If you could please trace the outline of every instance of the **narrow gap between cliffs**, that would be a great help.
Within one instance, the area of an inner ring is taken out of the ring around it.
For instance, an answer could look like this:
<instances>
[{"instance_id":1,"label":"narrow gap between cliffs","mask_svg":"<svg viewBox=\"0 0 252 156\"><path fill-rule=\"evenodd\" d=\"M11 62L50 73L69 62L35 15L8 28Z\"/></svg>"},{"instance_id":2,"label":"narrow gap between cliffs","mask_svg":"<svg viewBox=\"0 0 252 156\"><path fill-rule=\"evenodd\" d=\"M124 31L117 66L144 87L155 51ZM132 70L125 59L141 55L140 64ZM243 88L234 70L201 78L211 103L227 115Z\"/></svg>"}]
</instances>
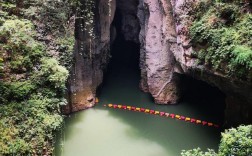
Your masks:
<instances>
[{"instance_id":1,"label":"narrow gap between cliffs","mask_svg":"<svg viewBox=\"0 0 252 156\"><path fill-rule=\"evenodd\" d=\"M117 9L115 15L112 25L116 28L116 37L113 43L111 43L111 54L112 58L109 64L108 69L108 73L110 70L117 69L126 69L127 71L129 70L132 72L140 72L139 69L139 62L140 50L140 46L139 44L132 41L126 41L123 34L122 33L122 19L121 14L119 9Z\"/></svg>"},{"instance_id":2,"label":"narrow gap between cliffs","mask_svg":"<svg viewBox=\"0 0 252 156\"><path fill-rule=\"evenodd\" d=\"M98 91L98 95L101 99L105 99L103 97L106 96L105 98L113 101L124 102L123 99L128 99L134 97L140 91L139 87L140 75L139 61L140 53L140 43L136 43L132 41L128 41L124 38L124 34L122 32L122 17L121 12L118 7L116 10L114 19L112 23L111 30L111 43L110 52L111 58L108 65L107 69L104 75L103 84L99 87ZM112 31L116 31L115 39L113 36ZM109 93L104 94L104 92L111 92Z\"/></svg>"},{"instance_id":3,"label":"narrow gap between cliffs","mask_svg":"<svg viewBox=\"0 0 252 156\"><path fill-rule=\"evenodd\" d=\"M114 19L112 24L116 30L116 35L115 39L111 45L111 59L108 66L107 70L104 76L104 81L99 90L103 87L103 93L107 91L106 95L102 95L102 97L104 104L108 104L109 102L113 101L120 103L129 101L132 102L133 100L135 105L138 101L143 102L140 100L135 100L141 98L139 92L140 70L139 66L140 48L140 44L130 41L126 41L122 32L122 17L119 9L117 8ZM221 122L225 121L224 120L225 96L218 88L212 86L207 83L185 75L180 75L182 93L182 97L179 105L183 105L183 103L188 103L194 108L196 112L200 112L208 116L214 116L215 119ZM148 102L154 101L152 97L148 94L147 98L149 98ZM135 97L135 99L129 100L127 99Z\"/></svg>"}]
</instances>

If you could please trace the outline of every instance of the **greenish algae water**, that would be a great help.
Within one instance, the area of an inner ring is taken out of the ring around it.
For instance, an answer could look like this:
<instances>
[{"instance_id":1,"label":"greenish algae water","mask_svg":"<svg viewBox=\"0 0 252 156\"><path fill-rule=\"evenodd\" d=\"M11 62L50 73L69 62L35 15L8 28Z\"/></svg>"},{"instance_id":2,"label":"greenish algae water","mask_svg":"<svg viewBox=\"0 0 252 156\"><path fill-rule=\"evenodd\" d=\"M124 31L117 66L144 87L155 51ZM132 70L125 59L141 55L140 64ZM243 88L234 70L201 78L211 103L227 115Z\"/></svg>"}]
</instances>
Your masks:
<instances>
[{"instance_id":1,"label":"greenish algae water","mask_svg":"<svg viewBox=\"0 0 252 156\"><path fill-rule=\"evenodd\" d=\"M140 91L138 86L140 78L140 72L134 68L138 62L130 61L134 55L130 56L125 54L123 59L112 60L106 77L103 85L100 90L99 103L93 108L73 114L67 117L61 130L58 134L55 149L55 156L179 156L182 149L190 149L199 147L205 150L209 148L217 150L220 139L220 129L190 123L174 119L143 113L109 108L102 105L112 103L115 104L121 104L142 107L181 115L218 123L220 123L222 116L221 111L217 110L219 106L211 102L211 100L206 103L200 103L182 102L176 105L155 105L150 95ZM123 50L119 55L124 56ZM112 54L116 58L118 54ZM135 51L126 49L133 52Z\"/></svg>"},{"instance_id":2,"label":"greenish algae water","mask_svg":"<svg viewBox=\"0 0 252 156\"><path fill-rule=\"evenodd\" d=\"M183 102L177 105L169 106L155 105L149 95L138 90L138 81L131 81L137 79L136 74L126 74L124 70L120 70L109 75L101 91L100 102L93 108L73 114L66 118L62 129L58 136L55 155L58 156L174 156L179 155L182 149L189 149L199 147L203 149L212 148L216 150L220 139L220 130L215 128L193 124L178 120L142 113L105 107L102 105L111 103L118 104L122 104L147 108L173 113L204 120L218 123L220 122L214 113L212 106L208 105L208 107L200 105Z\"/></svg>"}]
</instances>

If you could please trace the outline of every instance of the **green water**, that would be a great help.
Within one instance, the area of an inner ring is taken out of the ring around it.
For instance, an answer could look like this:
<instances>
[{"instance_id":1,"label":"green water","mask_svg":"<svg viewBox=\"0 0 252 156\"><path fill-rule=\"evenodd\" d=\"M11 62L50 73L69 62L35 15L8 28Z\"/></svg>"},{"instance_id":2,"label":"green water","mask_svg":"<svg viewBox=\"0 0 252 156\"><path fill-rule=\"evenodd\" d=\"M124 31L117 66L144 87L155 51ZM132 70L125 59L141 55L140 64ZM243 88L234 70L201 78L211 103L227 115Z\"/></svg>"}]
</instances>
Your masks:
<instances>
[{"instance_id":1,"label":"green water","mask_svg":"<svg viewBox=\"0 0 252 156\"><path fill-rule=\"evenodd\" d=\"M119 70L109 75L101 91L100 102L94 108L73 114L66 118L61 132L59 132L56 147L56 155L59 156L142 156L174 156L179 155L182 149L189 149L199 147L203 149L212 148L217 150L220 133L218 129L194 124L169 118L161 117L143 113L107 108L102 105L110 103L138 106L182 115L215 122L219 122L215 115L211 110L214 111L209 105L209 107L182 102L174 106L165 106L155 105L149 95L141 92L138 88L138 82L133 80L138 80L137 75L133 72L126 74L125 70Z\"/></svg>"},{"instance_id":2,"label":"green water","mask_svg":"<svg viewBox=\"0 0 252 156\"><path fill-rule=\"evenodd\" d=\"M139 77L140 74L136 67L138 62L130 61L134 59L135 47L130 46L134 49L127 48L118 53L112 54L116 59L112 60L103 85L99 94L99 103L93 108L73 114L67 117L61 130L58 134L57 139L55 153L56 156L175 156L180 155L181 150L199 147L203 149L212 148L217 150L220 137L220 130L216 128L193 124L178 120L148 114L105 107L102 105L110 103L136 106L173 113L204 120L219 123L221 116L221 111L216 111L218 107L215 103L211 103L211 99L204 102L204 99L194 103L190 102L181 102L177 105L171 105L167 106L159 105L155 105L150 95L140 91L138 87L140 78ZM121 44L117 47L114 47L114 51L118 52L123 47L128 47ZM131 51L129 55L125 52Z\"/></svg>"}]
</instances>

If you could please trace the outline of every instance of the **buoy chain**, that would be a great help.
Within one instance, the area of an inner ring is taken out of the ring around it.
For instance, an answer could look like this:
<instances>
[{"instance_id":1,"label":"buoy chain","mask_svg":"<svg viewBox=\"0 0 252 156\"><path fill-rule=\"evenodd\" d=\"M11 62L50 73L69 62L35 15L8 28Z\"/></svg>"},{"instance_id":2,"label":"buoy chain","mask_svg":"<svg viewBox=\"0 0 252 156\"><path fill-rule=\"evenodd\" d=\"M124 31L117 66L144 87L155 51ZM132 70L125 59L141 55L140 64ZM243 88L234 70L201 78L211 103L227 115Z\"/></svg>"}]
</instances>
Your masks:
<instances>
[{"instance_id":1,"label":"buoy chain","mask_svg":"<svg viewBox=\"0 0 252 156\"><path fill-rule=\"evenodd\" d=\"M178 115L171 113L164 112L150 109L143 108L131 106L121 105L113 104L109 104L107 105L103 105L106 107L108 106L109 108L120 109L129 110L133 111L146 113L150 114L157 115L164 117L169 117L171 118L180 120L192 123L200 124L204 126L214 127L219 128L219 125L211 122L209 122L202 120L192 118L183 116L182 115Z\"/></svg>"}]
</instances>

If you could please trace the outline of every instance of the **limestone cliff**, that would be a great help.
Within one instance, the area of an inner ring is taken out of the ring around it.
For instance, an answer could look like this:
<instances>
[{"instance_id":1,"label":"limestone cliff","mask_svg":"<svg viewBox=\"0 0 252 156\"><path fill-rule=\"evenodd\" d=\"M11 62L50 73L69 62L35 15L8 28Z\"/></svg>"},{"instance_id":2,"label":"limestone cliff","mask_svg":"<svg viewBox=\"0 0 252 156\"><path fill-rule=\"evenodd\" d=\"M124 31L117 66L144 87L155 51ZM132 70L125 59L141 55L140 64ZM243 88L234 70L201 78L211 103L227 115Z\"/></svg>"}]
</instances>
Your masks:
<instances>
[{"instance_id":1,"label":"limestone cliff","mask_svg":"<svg viewBox=\"0 0 252 156\"><path fill-rule=\"evenodd\" d=\"M141 45L140 54L140 60L141 76L142 78L140 84L141 89L146 92L150 92L154 98L156 103L163 104L174 104L178 101L179 88L177 87L178 79L174 73L175 59L171 50L170 49L172 45L171 43L176 42L176 36L174 24L171 11L172 9L170 3L164 0L140 0L138 11L138 17L140 22L141 30L139 36L140 41Z\"/></svg>"},{"instance_id":2,"label":"limestone cliff","mask_svg":"<svg viewBox=\"0 0 252 156\"><path fill-rule=\"evenodd\" d=\"M190 38L189 33L188 23L193 23L192 19L189 15L190 5L199 2L196 0L172 0L172 6L173 16L176 22L174 24L176 28L176 41L171 48L172 53L173 53L180 68L179 68L178 72L180 73L189 75L197 79L203 80L211 85L218 87L221 91L225 93L226 98L225 120L227 125L236 125L242 123L250 123L252 120L252 84L250 81L246 81L228 76L228 75L208 67L205 65L198 65L197 60L193 55L194 48L192 47Z\"/></svg>"},{"instance_id":3,"label":"limestone cliff","mask_svg":"<svg viewBox=\"0 0 252 156\"><path fill-rule=\"evenodd\" d=\"M196 3L196 0L130 0L126 1L122 0L96 0L96 8L94 12L94 30L96 38L92 40L87 36L87 32L82 30L81 25L84 21L81 19L76 19L76 40L74 56L75 60L74 66L70 80L71 104L67 108L67 112L74 112L92 106L94 103L96 89L102 81L103 77L103 72L108 62L109 58L110 30L112 35L111 39L115 38L115 28L111 26L116 8L120 11L122 19L121 32L126 40L133 41L140 44L140 62L141 76L140 87L143 91L151 93L156 103L161 104L173 104L177 103L180 97L179 74L185 74L208 83L219 88L226 96L226 124L248 123L252 121L252 88L251 82L229 77L217 71L198 64L197 59L192 55L193 49L190 38L188 34L189 29L186 25L191 19L188 13L190 8L189 3Z\"/></svg>"},{"instance_id":4,"label":"limestone cliff","mask_svg":"<svg viewBox=\"0 0 252 156\"><path fill-rule=\"evenodd\" d=\"M75 112L83 109L91 107L95 104L96 90L101 83L103 79L103 71L106 67L110 56L109 52L110 48L110 26L113 20L115 9L116 4L115 0L96 0L94 6L94 10L90 10L95 12L91 20L94 21L93 26L87 26L85 22L87 22L86 16L90 16L86 14L84 15L80 15L76 18L75 31L75 36L76 40L74 50L74 63L72 68L71 75L69 81L69 104L64 109L65 113ZM85 5L86 1L82 1L83 5L82 11L83 10L87 9ZM90 32L91 30L95 37L90 37Z\"/></svg>"}]
</instances>

